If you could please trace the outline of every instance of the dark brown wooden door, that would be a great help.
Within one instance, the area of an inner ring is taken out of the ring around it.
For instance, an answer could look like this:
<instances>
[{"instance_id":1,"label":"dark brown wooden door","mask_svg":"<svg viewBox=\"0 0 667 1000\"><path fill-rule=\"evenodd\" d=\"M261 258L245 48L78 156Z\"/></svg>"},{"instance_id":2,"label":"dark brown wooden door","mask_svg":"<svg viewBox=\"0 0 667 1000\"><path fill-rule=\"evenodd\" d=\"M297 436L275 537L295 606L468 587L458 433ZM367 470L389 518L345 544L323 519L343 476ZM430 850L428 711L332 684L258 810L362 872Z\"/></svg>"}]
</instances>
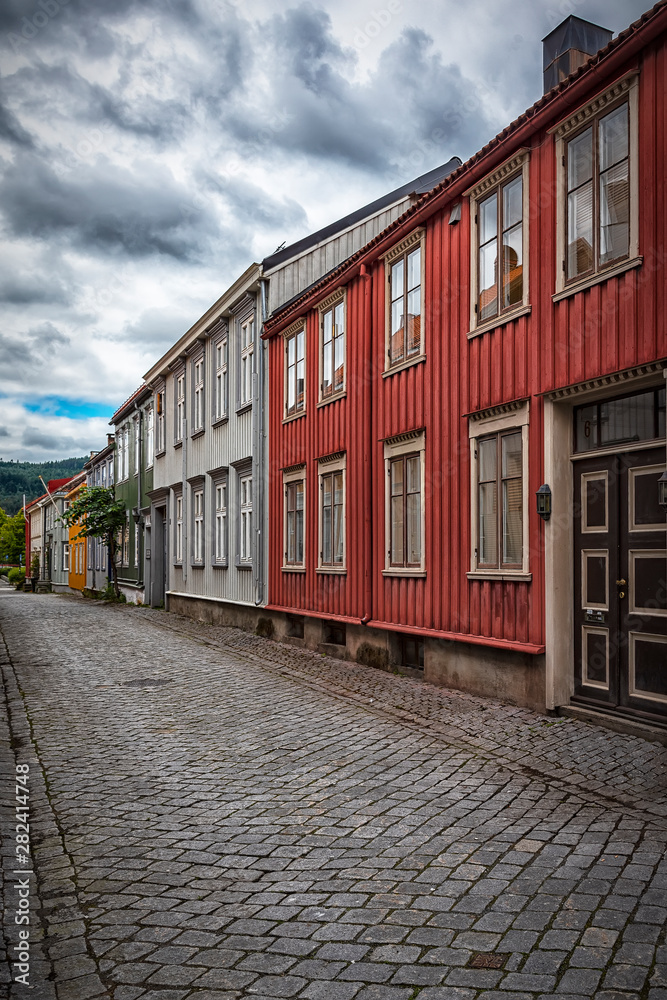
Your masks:
<instances>
[{"instance_id":1,"label":"dark brown wooden door","mask_svg":"<svg viewBox=\"0 0 667 1000\"><path fill-rule=\"evenodd\" d=\"M575 700L632 714L663 719L667 717L667 566L665 513L658 505L657 481L665 467L664 447L616 455L593 457L574 463L575 552L574 557Z\"/></svg>"}]
</instances>

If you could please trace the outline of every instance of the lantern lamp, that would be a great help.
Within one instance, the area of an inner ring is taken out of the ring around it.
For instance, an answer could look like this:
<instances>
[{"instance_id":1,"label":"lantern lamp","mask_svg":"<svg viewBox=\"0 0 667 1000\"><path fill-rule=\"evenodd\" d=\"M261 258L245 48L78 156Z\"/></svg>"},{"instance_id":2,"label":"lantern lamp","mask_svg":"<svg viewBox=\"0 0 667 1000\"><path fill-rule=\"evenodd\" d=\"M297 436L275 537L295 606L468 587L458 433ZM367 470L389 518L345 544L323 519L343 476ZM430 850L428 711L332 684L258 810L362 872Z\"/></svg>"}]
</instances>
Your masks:
<instances>
[{"instance_id":1,"label":"lantern lamp","mask_svg":"<svg viewBox=\"0 0 667 1000\"><path fill-rule=\"evenodd\" d=\"M537 514L546 521L550 519L552 507L552 495L551 490L548 484L543 484L536 493Z\"/></svg>"},{"instance_id":2,"label":"lantern lamp","mask_svg":"<svg viewBox=\"0 0 667 1000\"><path fill-rule=\"evenodd\" d=\"M667 510L667 471L666 469L658 480L658 504L665 510Z\"/></svg>"}]
</instances>

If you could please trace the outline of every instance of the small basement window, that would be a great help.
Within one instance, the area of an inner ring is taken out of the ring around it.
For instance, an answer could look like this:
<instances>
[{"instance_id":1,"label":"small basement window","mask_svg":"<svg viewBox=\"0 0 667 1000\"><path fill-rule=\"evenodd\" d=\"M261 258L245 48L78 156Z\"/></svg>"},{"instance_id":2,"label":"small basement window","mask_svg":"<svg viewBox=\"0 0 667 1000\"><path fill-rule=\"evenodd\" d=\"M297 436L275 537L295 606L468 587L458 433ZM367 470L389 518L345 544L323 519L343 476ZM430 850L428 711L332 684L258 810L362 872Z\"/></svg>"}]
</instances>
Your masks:
<instances>
[{"instance_id":1,"label":"small basement window","mask_svg":"<svg viewBox=\"0 0 667 1000\"><path fill-rule=\"evenodd\" d=\"M346 625L336 622L324 622L323 629L323 641L328 644L346 646Z\"/></svg>"},{"instance_id":2,"label":"small basement window","mask_svg":"<svg viewBox=\"0 0 667 1000\"><path fill-rule=\"evenodd\" d=\"M304 638L304 620L303 616L291 615L287 615L287 627L286 634L287 636L301 639Z\"/></svg>"},{"instance_id":3,"label":"small basement window","mask_svg":"<svg viewBox=\"0 0 667 1000\"><path fill-rule=\"evenodd\" d=\"M400 636L400 647L401 665L408 667L421 670L424 670L424 640L414 636L404 634Z\"/></svg>"}]
</instances>

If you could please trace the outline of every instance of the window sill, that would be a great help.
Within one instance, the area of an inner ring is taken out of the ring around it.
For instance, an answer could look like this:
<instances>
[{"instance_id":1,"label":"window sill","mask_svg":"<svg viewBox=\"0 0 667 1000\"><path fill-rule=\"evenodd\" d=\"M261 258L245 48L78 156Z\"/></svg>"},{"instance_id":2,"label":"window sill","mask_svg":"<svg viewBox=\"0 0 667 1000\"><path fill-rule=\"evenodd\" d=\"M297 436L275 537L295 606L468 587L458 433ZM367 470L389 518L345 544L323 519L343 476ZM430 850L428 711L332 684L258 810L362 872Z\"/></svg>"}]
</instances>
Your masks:
<instances>
[{"instance_id":1,"label":"window sill","mask_svg":"<svg viewBox=\"0 0 667 1000\"><path fill-rule=\"evenodd\" d=\"M174 442L174 449L178 449L182 447L183 443L183 439L181 439Z\"/></svg>"},{"instance_id":2,"label":"window sill","mask_svg":"<svg viewBox=\"0 0 667 1000\"><path fill-rule=\"evenodd\" d=\"M190 565L192 569L204 570L205 566L202 560L197 562L192 562Z\"/></svg>"},{"instance_id":3,"label":"window sill","mask_svg":"<svg viewBox=\"0 0 667 1000\"><path fill-rule=\"evenodd\" d=\"M306 412L305 407L304 409L294 414L284 417L282 421L283 425L289 423L306 416Z\"/></svg>"},{"instance_id":4,"label":"window sill","mask_svg":"<svg viewBox=\"0 0 667 1000\"><path fill-rule=\"evenodd\" d=\"M347 393L346 389L345 389L320 400L317 404L317 409L335 402L346 397Z\"/></svg>"},{"instance_id":5,"label":"window sill","mask_svg":"<svg viewBox=\"0 0 667 1000\"><path fill-rule=\"evenodd\" d=\"M228 568L228 564L229 563L220 561L216 562L215 561L211 564L213 569L226 569Z\"/></svg>"},{"instance_id":6,"label":"window sill","mask_svg":"<svg viewBox=\"0 0 667 1000\"><path fill-rule=\"evenodd\" d=\"M213 420L211 424L213 428L221 426L227 423L229 419L228 415L224 415Z\"/></svg>"},{"instance_id":7,"label":"window sill","mask_svg":"<svg viewBox=\"0 0 667 1000\"><path fill-rule=\"evenodd\" d=\"M252 564L248 562L237 562L235 567L239 570L252 570Z\"/></svg>"},{"instance_id":8,"label":"window sill","mask_svg":"<svg viewBox=\"0 0 667 1000\"><path fill-rule=\"evenodd\" d=\"M315 570L317 574L328 575L346 575L347 571L346 567L319 567Z\"/></svg>"},{"instance_id":9,"label":"window sill","mask_svg":"<svg viewBox=\"0 0 667 1000\"><path fill-rule=\"evenodd\" d=\"M280 568L282 573L290 573L305 574L306 572L306 567L290 566L284 566Z\"/></svg>"},{"instance_id":10,"label":"window sill","mask_svg":"<svg viewBox=\"0 0 667 1000\"><path fill-rule=\"evenodd\" d=\"M532 310L532 306L528 304L496 317L481 324L470 330L466 335L469 340L490 331L505 325L519 318L530 314Z\"/></svg>"},{"instance_id":11,"label":"window sill","mask_svg":"<svg viewBox=\"0 0 667 1000\"><path fill-rule=\"evenodd\" d=\"M426 362L427 358L426 354L421 354L392 366L383 372L382 377L387 378L399 372L418 364Z\"/></svg>"},{"instance_id":12,"label":"window sill","mask_svg":"<svg viewBox=\"0 0 667 1000\"><path fill-rule=\"evenodd\" d=\"M552 297L552 301L555 303L574 295L579 292L585 290L622 274L629 270L637 268L642 266L644 260L643 256L638 256L622 262L606 269L569 285L561 290L557 291Z\"/></svg>"},{"instance_id":13,"label":"window sill","mask_svg":"<svg viewBox=\"0 0 667 1000\"><path fill-rule=\"evenodd\" d=\"M193 431L190 436L191 436L192 441L193 440L202 436L205 432L205 428L201 427Z\"/></svg>"},{"instance_id":14,"label":"window sill","mask_svg":"<svg viewBox=\"0 0 667 1000\"><path fill-rule=\"evenodd\" d=\"M515 572L507 571L473 571L466 574L468 580L474 580L498 582L532 582L532 573Z\"/></svg>"},{"instance_id":15,"label":"window sill","mask_svg":"<svg viewBox=\"0 0 667 1000\"><path fill-rule=\"evenodd\" d=\"M252 401L248 401L239 405L236 409L236 414L239 415L248 412L252 409Z\"/></svg>"},{"instance_id":16,"label":"window sill","mask_svg":"<svg viewBox=\"0 0 667 1000\"><path fill-rule=\"evenodd\" d=\"M397 568L386 569L382 571L382 575L386 577L401 577L426 578L427 574L425 570L396 567Z\"/></svg>"}]
</instances>

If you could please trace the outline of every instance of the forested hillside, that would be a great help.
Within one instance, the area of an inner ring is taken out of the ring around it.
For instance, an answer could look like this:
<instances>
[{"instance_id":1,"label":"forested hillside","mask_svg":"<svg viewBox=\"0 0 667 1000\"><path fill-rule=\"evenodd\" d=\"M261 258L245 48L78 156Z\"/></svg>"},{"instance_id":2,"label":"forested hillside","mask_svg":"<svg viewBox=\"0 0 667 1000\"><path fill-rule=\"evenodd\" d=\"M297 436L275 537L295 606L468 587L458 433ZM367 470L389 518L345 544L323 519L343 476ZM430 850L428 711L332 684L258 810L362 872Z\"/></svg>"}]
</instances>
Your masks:
<instances>
[{"instance_id":1,"label":"forested hillside","mask_svg":"<svg viewBox=\"0 0 667 1000\"><path fill-rule=\"evenodd\" d=\"M46 483L51 479L61 479L74 475L81 470L87 456L42 463L0 461L0 508L12 517L22 506L25 493L26 503L45 492L39 479L40 474Z\"/></svg>"}]
</instances>

